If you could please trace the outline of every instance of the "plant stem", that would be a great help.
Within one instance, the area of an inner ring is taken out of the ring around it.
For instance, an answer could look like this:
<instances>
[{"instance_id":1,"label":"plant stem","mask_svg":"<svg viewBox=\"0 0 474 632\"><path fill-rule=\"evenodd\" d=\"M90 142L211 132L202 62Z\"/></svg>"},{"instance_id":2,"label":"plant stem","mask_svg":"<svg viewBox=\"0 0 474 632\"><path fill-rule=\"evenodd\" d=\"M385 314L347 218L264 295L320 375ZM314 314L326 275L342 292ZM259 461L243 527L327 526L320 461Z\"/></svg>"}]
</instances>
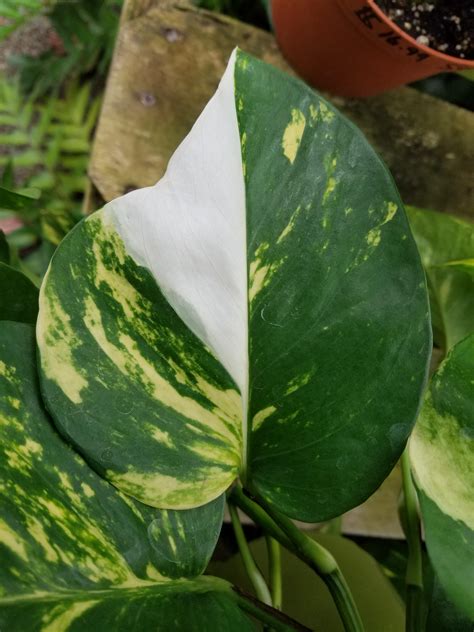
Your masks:
<instances>
[{"instance_id":1,"label":"plant stem","mask_svg":"<svg viewBox=\"0 0 474 632\"><path fill-rule=\"evenodd\" d=\"M245 569L259 600L270 606L272 605L272 598L265 580L257 566L249 547L235 506L230 503L228 505L231 519L236 539Z\"/></svg>"},{"instance_id":2,"label":"plant stem","mask_svg":"<svg viewBox=\"0 0 474 632\"><path fill-rule=\"evenodd\" d=\"M281 553L280 544L275 539L268 535L266 535L266 541L269 564L270 585L273 607L279 610L282 608L282 584L281 561Z\"/></svg>"},{"instance_id":3,"label":"plant stem","mask_svg":"<svg viewBox=\"0 0 474 632\"><path fill-rule=\"evenodd\" d=\"M283 613L264 604L234 586L233 589L237 602L241 609L245 611L275 632L287 632L295 630L301 632L311 632L310 629L298 623Z\"/></svg>"},{"instance_id":4,"label":"plant stem","mask_svg":"<svg viewBox=\"0 0 474 632\"><path fill-rule=\"evenodd\" d=\"M406 576L406 588L407 592L406 605L406 632L419 632L424 629L423 616L423 585L421 531L418 509L418 502L416 490L412 480L408 448L405 448L401 461L403 492L403 504L404 518L402 522L408 546L408 558Z\"/></svg>"},{"instance_id":5,"label":"plant stem","mask_svg":"<svg viewBox=\"0 0 474 632\"><path fill-rule=\"evenodd\" d=\"M271 535L313 569L325 582L334 600L346 632L363 632L364 628L359 614L349 588L336 561L330 552L299 530L291 520L276 510L260 496L254 495L260 504L259 511L255 511L255 503L247 498L245 503L243 499L247 496L236 486L231 493L231 499L247 513L247 507L252 512L247 514L260 524Z\"/></svg>"},{"instance_id":6,"label":"plant stem","mask_svg":"<svg viewBox=\"0 0 474 632\"><path fill-rule=\"evenodd\" d=\"M291 542L284 533L265 511L261 506L256 503L247 496L239 485L234 485L227 502L232 503L238 507L257 524L261 525L265 529L266 533L270 535L287 549L293 551L293 546Z\"/></svg>"},{"instance_id":7,"label":"plant stem","mask_svg":"<svg viewBox=\"0 0 474 632\"><path fill-rule=\"evenodd\" d=\"M281 514L263 499L259 497L259 502L291 541L299 557L305 561L325 582L334 600L346 632L361 632L364 628L356 606L349 588L335 559L330 552L298 529L292 520Z\"/></svg>"}]
</instances>

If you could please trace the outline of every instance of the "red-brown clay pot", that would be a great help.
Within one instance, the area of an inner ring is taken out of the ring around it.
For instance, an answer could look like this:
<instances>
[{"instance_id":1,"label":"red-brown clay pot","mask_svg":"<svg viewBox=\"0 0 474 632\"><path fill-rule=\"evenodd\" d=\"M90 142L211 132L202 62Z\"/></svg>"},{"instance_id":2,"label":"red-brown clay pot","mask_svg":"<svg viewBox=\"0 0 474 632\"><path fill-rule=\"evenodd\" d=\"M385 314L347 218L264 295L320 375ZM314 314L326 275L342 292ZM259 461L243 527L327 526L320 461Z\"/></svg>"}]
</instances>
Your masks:
<instances>
[{"instance_id":1,"label":"red-brown clay pot","mask_svg":"<svg viewBox=\"0 0 474 632\"><path fill-rule=\"evenodd\" d=\"M420 44L388 18L373 0L271 0L271 13L277 40L284 55L297 72L313 86L342 96L359 97L375 95L394 87L415 81L440 72L474 68L474 60L468 61L447 55Z\"/></svg>"}]
</instances>

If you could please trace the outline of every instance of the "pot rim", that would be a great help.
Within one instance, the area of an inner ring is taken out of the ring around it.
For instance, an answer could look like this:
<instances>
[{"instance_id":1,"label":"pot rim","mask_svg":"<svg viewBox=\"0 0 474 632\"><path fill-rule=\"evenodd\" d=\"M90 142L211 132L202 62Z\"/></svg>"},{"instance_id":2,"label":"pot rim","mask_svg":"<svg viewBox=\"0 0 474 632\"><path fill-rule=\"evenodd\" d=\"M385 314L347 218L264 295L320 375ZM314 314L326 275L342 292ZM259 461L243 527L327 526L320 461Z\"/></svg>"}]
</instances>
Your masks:
<instances>
[{"instance_id":1,"label":"pot rim","mask_svg":"<svg viewBox=\"0 0 474 632\"><path fill-rule=\"evenodd\" d=\"M393 30L411 44L432 57L435 57L451 65L456 67L452 70L461 70L467 68L474 68L474 60L468 60L450 55L444 53L428 46L421 44L386 15L377 3L376 0L366 0L367 5L369 5L377 15L381 19ZM344 0L338 0L339 4L346 6L346 1Z\"/></svg>"}]
</instances>

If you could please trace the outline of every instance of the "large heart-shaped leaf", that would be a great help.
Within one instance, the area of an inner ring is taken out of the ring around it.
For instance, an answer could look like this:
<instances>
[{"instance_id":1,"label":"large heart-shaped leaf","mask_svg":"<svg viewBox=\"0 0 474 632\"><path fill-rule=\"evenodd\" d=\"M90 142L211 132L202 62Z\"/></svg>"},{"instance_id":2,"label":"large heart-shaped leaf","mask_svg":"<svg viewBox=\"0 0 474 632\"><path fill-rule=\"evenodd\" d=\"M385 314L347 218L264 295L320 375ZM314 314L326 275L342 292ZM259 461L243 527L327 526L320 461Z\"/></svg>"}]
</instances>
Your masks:
<instances>
[{"instance_id":1,"label":"large heart-shaped leaf","mask_svg":"<svg viewBox=\"0 0 474 632\"><path fill-rule=\"evenodd\" d=\"M436 342L442 347L449 349L474 330L474 224L446 214L422 210L408 206L408 216L421 256L428 277L431 301L431 308Z\"/></svg>"},{"instance_id":2,"label":"large heart-shaped leaf","mask_svg":"<svg viewBox=\"0 0 474 632\"><path fill-rule=\"evenodd\" d=\"M59 429L84 455L93 467L119 488L153 507L192 508L219 496L239 474L288 515L309 521L329 518L361 502L381 483L399 456L412 427L424 381L430 343L427 295L420 262L392 179L361 133L329 104L302 83L238 51L232 57L218 90L171 160L165 177L156 185L119 198L82 223L60 244L42 286L38 330L43 394Z\"/></svg>"},{"instance_id":3,"label":"large heart-shaped leaf","mask_svg":"<svg viewBox=\"0 0 474 632\"><path fill-rule=\"evenodd\" d=\"M410 456L420 499L427 546L433 566L446 593L460 609L474 620L473 588L474 584L474 335L471 335L453 348L434 376L410 442Z\"/></svg>"},{"instance_id":4,"label":"large heart-shaped leaf","mask_svg":"<svg viewBox=\"0 0 474 632\"><path fill-rule=\"evenodd\" d=\"M184 512L159 511L124 496L95 473L57 434L42 407L37 384L33 327L22 323L4 322L0 324L0 629L9 631L66 630L74 623L74 630L187 629L191 630L252 629L232 600L229 587L212 578L174 579L201 574L207 565L218 537L223 516L223 497L204 507Z\"/></svg>"}]
</instances>

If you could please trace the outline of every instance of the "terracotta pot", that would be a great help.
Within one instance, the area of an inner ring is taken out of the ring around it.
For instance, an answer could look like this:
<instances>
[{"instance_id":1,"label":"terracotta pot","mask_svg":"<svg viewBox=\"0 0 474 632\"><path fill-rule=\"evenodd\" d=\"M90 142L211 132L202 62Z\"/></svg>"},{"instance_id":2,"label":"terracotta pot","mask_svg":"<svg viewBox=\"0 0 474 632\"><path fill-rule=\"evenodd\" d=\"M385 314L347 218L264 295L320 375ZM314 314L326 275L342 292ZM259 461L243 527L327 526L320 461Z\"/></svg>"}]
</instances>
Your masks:
<instances>
[{"instance_id":1,"label":"terracotta pot","mask_svg":"<svg viewBox=\"0 0 474 632\"><path fill-rule=\"evenodd\" d=\"M299 74L314 86L344 96L358 97L374 95L403 84L412 82L440 72L474 68L474 60L468 61L447 55L420 44L388 18L373 0L271 0L271 10L273 23L279 45L284 55Z\"/></svg>"}]
</instances>

